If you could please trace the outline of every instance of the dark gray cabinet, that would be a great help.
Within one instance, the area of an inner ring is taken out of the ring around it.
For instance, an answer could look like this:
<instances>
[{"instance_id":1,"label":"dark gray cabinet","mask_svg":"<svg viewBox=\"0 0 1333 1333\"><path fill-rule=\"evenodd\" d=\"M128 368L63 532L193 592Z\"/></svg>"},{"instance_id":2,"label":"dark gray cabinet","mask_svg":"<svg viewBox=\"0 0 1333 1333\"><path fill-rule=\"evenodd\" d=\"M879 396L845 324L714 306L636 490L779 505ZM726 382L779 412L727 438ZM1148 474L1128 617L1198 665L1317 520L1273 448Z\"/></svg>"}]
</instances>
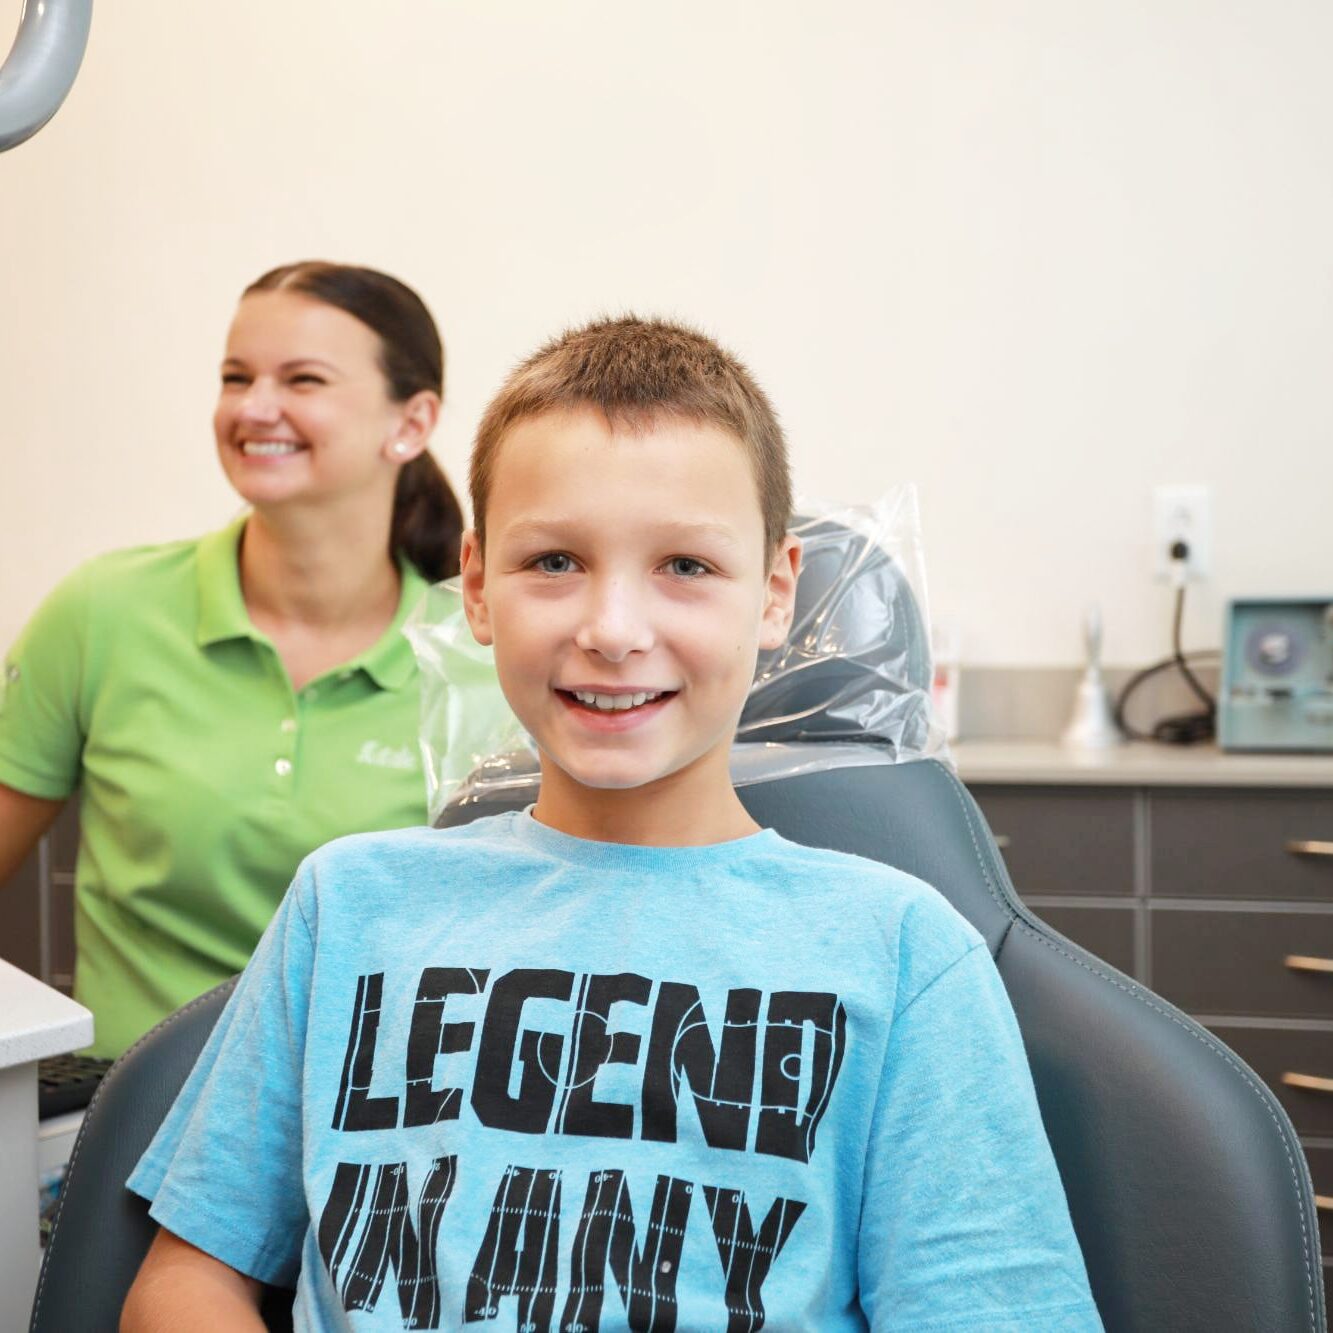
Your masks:
<instances>
[{"instance_id":1,"label":"dark gray cabinet","mask_svg":"<svg viewBox=\"0 0 1333 1333\"><path fill-rule=\"evenodd\" d=\"M1002 848L1012 879L1026 894L1128 897L1135 892L1135 840L1134 793L1126 790L996 787L973 789Z\"/></svg>"},{"instance_id":2,"label":"dark gray cabinet","mask_svg":"<svg viewBox=\"0 0 1333 1333\"><path fill-rule=\"evenodd\" d=\"M1150 800L1152 874L1176 896L1199 896L1208 898L1307 901L1327 904L1333 900L1333 793L1272 790L1154 791Z\"/></svg>"},{"instance_id":3,"label":"dark gray cabinet","mask_svg":"<svg viewBox=\"0 0 1333 1333\"><path fill-rule=\"evenodd\" d=\"M1188 1012L1203 1016L1250 1016L1268 1019L1333 1019L1333 969L1327 974L1286 966L1284 959L1310 957L1333 959L1333 914L1274 910L1193 910L1154 900L1151 905L1152 988ZM1328 1041L1333 1048L1333 1030Z\"/></svg>"},{"instance_id":4,"label":"dark gray cabinet","mask_svg":"<svg viewBox=\"0 0 1333 1333\"><path fill-rule=\"evenodd\" d=\"M1301 1136L1318 1196L1325 1269L1333 1268L1333 791L1323 789L1141 786L1079 786L970 783L997 839L1016 888L1033 911L1059 931L1171 1001L1213 1031L1274 1090Z\"/></svg>"}]
</instances>

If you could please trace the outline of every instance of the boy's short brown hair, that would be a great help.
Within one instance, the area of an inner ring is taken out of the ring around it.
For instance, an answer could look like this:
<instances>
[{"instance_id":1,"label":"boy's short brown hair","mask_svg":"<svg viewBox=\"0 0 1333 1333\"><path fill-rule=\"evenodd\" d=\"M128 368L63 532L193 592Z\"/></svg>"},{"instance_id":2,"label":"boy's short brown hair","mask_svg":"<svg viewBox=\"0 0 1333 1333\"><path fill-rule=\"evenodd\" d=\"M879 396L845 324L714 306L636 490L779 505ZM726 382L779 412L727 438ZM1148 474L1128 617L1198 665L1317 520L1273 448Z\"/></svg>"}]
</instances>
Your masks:
<instances>
[{"instance_id":1,"label":"boy's short brown hair","mask_svg":"<svg viewBox=\"0 0 1333 1333\"><path fill-rule=\"evenodd\" d=\"M479 426L472 453L469 479L474 521L479 541L484 546L486 508L498 450L506 433L519 422L549 411L591 408L601 411L612 426L642 431L658 416L675 416L721 428L734 436L748 455L754 469L767 549L774 551L787 530L793 501L785 438L769 400L745 366L706 335L680 324L628 315L571 328L545 345L515 369L488 407Z\"/></svg>"}]
</instances>

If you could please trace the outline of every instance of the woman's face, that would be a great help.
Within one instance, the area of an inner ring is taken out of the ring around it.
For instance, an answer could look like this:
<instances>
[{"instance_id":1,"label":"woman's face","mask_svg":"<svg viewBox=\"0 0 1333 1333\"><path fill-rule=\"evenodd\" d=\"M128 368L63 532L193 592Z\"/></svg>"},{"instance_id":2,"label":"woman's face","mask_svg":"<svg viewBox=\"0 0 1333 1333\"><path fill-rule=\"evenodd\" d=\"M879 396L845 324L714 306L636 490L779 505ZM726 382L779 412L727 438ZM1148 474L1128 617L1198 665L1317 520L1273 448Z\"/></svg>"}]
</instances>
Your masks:
<instances>
[{"instance_id":1,"label":"woman's face","mask_svg":"<svg viewBox=\"0 0 1333 1333\"><path fill-rule=\"evenodd\" d=\"M381 365L379 335L348 313L297 292L257 292L242 298L228 336L214 423L219 458L229 481L241 497L256 507L334 502L359 494L374 495L392 489L399 465L425 446L407 420L407 405L392 401ZM405 433L408 447L395 453L394 446Z\"/></svg>"}]
</instances>

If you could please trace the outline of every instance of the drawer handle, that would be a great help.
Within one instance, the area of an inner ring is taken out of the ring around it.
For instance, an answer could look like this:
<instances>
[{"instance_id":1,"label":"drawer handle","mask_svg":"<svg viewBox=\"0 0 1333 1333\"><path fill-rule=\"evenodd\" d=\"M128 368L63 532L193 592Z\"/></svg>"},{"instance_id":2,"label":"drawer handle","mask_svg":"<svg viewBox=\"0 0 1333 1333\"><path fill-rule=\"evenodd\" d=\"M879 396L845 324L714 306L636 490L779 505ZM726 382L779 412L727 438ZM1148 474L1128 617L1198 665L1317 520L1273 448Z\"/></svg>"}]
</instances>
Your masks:
<instances>
[{"instance_id":1,"label":"drawer handle","mask_svg":"<svg viewBox=\"0 0 1333 1333\"><path fill-rule=\"evenodd\" d=\"M994 840L995 844L998 849L1003 850L1008 849L1011 844L1011 839L1009 835L1001 834L994 834Z\"/></svg>"},{"instance_id":2,"label":"drawer handle","mask_svg":"<svg viewBox=\"0 0 1333 1333\"><path fill-rule=\"evenodd\" d=\"M1329 1196L1316 1194L1315 1199L1316 1208L1321 1211L1326 1211L1333 1212L1333 1196Z\"/></svg>"},{"instance_id":3,"label":"drawer handle","mask_svg":"<svg viewBox=\"0 0 1333 1333\"><path fill-rule=\"evenodd\" d=\"M1309 956L1293 955L1286 955L1284 959L1284 965L1289 969L1294 971L1333 974L1333 959Z\"/></svg>"},{"instance_id":4,"label":"drawer handle","mask_svg":"<svg viewBox=\"0 0 1333 1333\"><path fill-rule=\"evenodd\" d=\"M1333 857L1333 841L1313 840L1291 840L1286 843L1286 849L1290 854L1298 855L1324 857Z\"/></svg>"},{"instance_id":5,"label":"drawer handle","mask_svg":"<svg viewBox=\"0 0 1333 1333\"><path fill-rule=\"evenodd\" d=\"M1333 1078L1322 1077L1292 1072L1284 1072L1281 1076L1281 1082L1287 1086L1320 1092L1333 1093Z\"/></svg>"}]
</instances>

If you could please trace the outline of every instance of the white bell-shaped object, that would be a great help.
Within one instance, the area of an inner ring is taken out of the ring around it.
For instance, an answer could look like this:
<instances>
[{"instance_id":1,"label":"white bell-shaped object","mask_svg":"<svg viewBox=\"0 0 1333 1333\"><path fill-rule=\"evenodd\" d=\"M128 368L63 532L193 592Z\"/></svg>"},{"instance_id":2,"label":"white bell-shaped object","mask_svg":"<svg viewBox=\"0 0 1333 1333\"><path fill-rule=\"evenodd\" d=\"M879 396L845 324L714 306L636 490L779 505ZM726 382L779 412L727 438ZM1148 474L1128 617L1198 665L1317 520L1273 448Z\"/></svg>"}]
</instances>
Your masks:
<instances>
[{"instance_id":1,"label":"white bell-shaped object","mask_svg":"<svg viewBox=\"0 0 1333 1333\"><path fill-rule=\"evenodd\" d=\"M1088 607L1084 621L1084 637L1088 663L1076 691L1071 718L1061 737L1062 744L1069 748L1089 750L1103 750L1122 744L1124 739L1115 722L1111 703L1101 670L1102 624L1099 606Z\"/></svg>"}]
</instances>

